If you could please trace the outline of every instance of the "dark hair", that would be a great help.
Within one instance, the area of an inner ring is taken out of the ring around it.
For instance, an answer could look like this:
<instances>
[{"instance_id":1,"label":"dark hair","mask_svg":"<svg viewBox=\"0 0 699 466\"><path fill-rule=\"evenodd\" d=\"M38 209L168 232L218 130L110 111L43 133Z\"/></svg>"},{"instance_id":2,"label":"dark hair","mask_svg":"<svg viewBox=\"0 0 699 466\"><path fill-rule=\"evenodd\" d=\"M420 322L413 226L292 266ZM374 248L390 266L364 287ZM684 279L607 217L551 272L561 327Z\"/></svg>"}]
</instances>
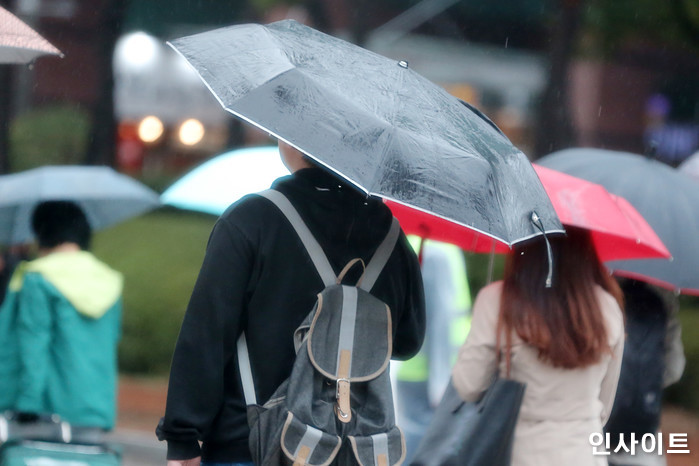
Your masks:
<instances>
[{"instance_id":1,"label":"dark hair","mask_svg":"<svg viewBox=\"0 0 699 466\"><path fill-rule=\"evenodd\" d=\"M91 228L83 211L76 203L68 201L46 201L39 204L35 209L32 216L32 229L37 239L40 248L52 248L65 243L75 243L83 250L87 250L90 244L91 234Z\"/></svg>"},{"instance_id":2,"label":"dark hair","mask_svg":"<svg viewBox=\"0 0 699 466\"><path fill-rule=\"evenodd\" d=\"M623 310L623 296L617 283L599 260L588 232L581 229L567 227L567 237L550 237L553 254L553 283L551 288L546 288L545 283L548 267L546 246L543 240L532 241L514 248L507 260L498 332L505 331L506 345L511 346L512 329L525 342L538 350L540 359L551 363L554 367L571 368L585 367L598 362L603 353L610 351L605 322L595 291L596 284L600 286L614 297Z\"/></svg>"}]
</instances>

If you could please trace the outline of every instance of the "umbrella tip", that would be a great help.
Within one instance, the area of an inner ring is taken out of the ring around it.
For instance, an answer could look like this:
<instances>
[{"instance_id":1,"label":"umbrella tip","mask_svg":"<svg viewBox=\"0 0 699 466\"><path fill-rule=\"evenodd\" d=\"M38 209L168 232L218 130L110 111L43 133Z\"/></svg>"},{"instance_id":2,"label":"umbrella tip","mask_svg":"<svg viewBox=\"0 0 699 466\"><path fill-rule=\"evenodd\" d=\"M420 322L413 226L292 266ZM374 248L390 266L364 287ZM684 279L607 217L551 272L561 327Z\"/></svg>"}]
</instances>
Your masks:
<instances>
[{"instance_id":1,"label":"umbrella tip","mask_svg":"<svg viewBox=\"0 0 699 466\"><path fill-rule=\"evenodd\" d=\"M402 60L397 63L401 68L408 69L408 62L406 60Z\"/></svg>"}]
</instances>

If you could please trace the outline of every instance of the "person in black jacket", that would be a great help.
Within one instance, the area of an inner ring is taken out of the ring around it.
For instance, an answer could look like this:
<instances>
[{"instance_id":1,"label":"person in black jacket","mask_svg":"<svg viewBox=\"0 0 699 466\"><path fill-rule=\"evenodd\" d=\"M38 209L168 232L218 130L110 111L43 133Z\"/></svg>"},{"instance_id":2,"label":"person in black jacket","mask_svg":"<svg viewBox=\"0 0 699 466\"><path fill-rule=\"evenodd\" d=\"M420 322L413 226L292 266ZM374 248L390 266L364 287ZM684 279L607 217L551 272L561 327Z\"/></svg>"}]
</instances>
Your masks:
<instances>
[{"instance_id":1,"label":"person in black jacket","mask_svg":"<svg viewBox=\"0 0 699 466\"><path fill-rule=\"evenodd\" d=\"M312 309L317 294L324 286L301 241L282 213L268 199L252 194L231 205L217 222L210 236L205 257L183 321L172 362L165 415L156 430L159 439L168 441L168 465L250 464L246 410L236 355L236 342L242 331L246 334L258 402L262 405L290 374L294 358L293 332ZM393 216L380 199L368 197L324 169L317 166L296 149L280 141L282 159L293 175L276 180L272 187L288 198L322 247L336 274L354 257L368 261L388 231ZM421 346L425 329L424 297L418 261L402 232L398 242L371 293L389 305L392 313L394 359L407 359L416 354Z\"/></svg>"}]
</instances>

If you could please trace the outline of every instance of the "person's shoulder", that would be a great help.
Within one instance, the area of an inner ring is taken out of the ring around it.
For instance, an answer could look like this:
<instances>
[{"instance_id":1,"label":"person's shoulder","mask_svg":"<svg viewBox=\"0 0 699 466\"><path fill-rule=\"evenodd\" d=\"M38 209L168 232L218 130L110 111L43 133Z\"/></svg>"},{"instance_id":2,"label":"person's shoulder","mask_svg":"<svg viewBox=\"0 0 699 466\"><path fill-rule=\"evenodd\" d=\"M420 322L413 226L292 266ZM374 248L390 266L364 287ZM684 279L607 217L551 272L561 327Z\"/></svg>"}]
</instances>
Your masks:
<instances>
[{"instance_id":1,"label":"person's shoulder","mask_svg":"<svg viewBox=\"0 0 699 466\"><path fill-rule=\"evenodd\" d=\"M595 290L600 309L606 321L608 326L612 331L614 335L623 335L624 329L624 319L623 312L616 299L612 295L599 285L595 285Z\"/></svg>"},{"instance_id":2,"label":"person's shoulder","mask_svg":"<svg viewBox=\"0 0 699 466\"><path fill-rule=\"evenodd\" d=\"M604 311L613 315L623 318L622 311L617 301L612 294L611 294L599 285L595 285L595 291L597 299L601 306Z\"/></svg>"},{"instance_id":3,"label":"person's shoulder","mask_svg":"<svg viewBox=\"0 0 699 466\"><path fill-rule=\"evenodd\" d=\"M258 193L252 193L244 196L229 206L220 216L219 221L230 224L242 226L258 224L263 224L268 221L274 214L275 207L271 202Z\"/></svg>"},{"instance_id":4,"label":"person's shoulder","mask_svg":"<svg viewBox=\"0 0 699 466\"><path fill-rule=\"evenodd\" d=\"M483 299L495 298L499 298L501 296L503 288L503 281L499 280L486 285L479 291L477 296L479 296Z\"/></svg>"},{"instance_id":5,"label":"person's shoulder","mask_svg":"<svg viewBox=\"0 0 699 466\"><path fill-rule=\"evenodd\" d=\"M492 316L497 316L499 311L501 298L503 289L503 281L496 281L481 288L476 297L473 308L474 316L476 312L481 313L486 313Z\"/></svg>"}]
</instances>

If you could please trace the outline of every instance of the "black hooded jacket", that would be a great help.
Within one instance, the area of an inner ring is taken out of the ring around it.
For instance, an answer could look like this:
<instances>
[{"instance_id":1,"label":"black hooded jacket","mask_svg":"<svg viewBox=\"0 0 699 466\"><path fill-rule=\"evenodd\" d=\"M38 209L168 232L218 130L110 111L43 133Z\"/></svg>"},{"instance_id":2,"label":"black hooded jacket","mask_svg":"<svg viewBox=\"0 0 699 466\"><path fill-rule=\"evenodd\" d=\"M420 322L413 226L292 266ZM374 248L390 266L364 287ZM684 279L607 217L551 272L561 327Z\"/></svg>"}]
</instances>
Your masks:
<instances>
[{"instance_id":1,"label":"black hooded jacket","mask_svg":"<svg viewBox=\"0 0 699 466\"><path fill-rule=\"evenodd\" d=\"M246 334L258 402L264 403L289 375L295 355L292 338L293 332L311 310L323 284L298 236L281 212L268 199L250 194L234 204L220 217L211 234L204 261L189 303L176 346L171 369L166 411L157 428L158 438L168 441L168 459L189 459L201 455L206 462L250 462L246 411L236 358L236 340L243 330ZM336 274L353 258L360 257L367 263L389 229L392 214L380 200L367 197L319 168L307 168L275 181L273 188L287 196L324 250ZM417 353L422 343L425 329L424 298L418 261L402 232L395 249L371 292L388 305L393 313L393 358L406 359Z\"/></svg>"}]
</instances>

